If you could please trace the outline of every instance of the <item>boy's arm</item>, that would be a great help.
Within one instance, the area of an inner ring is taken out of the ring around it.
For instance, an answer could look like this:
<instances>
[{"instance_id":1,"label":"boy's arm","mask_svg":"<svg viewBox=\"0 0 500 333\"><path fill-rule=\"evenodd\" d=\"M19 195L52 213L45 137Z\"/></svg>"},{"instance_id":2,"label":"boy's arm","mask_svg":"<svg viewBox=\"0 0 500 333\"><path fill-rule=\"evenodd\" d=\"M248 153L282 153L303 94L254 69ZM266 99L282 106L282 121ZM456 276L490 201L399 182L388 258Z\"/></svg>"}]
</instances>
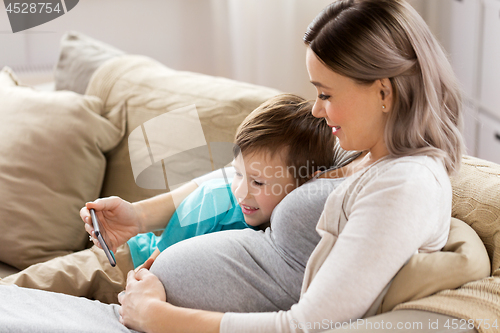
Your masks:
<instances>
[{"instance_id":1,"label":"boy's arm","mask_svg":"<svg viewBox=\"0 0 500 333\"><path fill-rule=\"evenodd\" d=\"M168 219L164 232L169 232L167 236L168 240L163 239L163 235L158 246L151 256L141 265L136 268L136 272L142 268L149 269L155 260L161 252L160 248L165 248L178 241L195 236L197 234L203 234L210 231L218 221L216 215L219 215L213 206L205 207L201 210L210 210L215 215L210 217L207 221L198 221L201 213L196 209L201 209L198 197L190 197L191 200L183 201L203 183L212 179L223 176L228 183L228 174L232 178L234 172L234 168L226 168L223 170L217 170L201 177L196 178L187 184L173 191L142 202L147 207L143 208L148 210L147 205L152 205L149 209L155 213L154 209L162 204L167 206L163 212L159 211L157 219L160 220ZM173 214L177 208L186 210L186 205L189 207L183 216L182 221L179 221L178 216ZM158 224L150 223L149 228L161 225L159 220ZM191 201L196 201L194 205L190 206ZM174 223L171 221L175 215ZM213 198L207 201L213 202ZM156 204L152 201L156 199ZM172 222L174 226L169 226Z\"/></svg>"},{"instance_id":2,"label":"boy's arm","mask_svg":"<svg viewBox=\"0 0 500 333\"><path fill-rule=\"evenodd\" d=\"M206 175L194 179L178 188L167 193L134 203L130 203L118 197L101 198L92 202L88 202L80 211L80 215L85 224L85 229L90 235L94 236L94 230L90 215L90 209L94 209L100 224L101 231L112 251L116 251L119 246L125 243L131 238L140 233L145 233L157 230L165 229L170 220L174 214L178 205L203 182L212 178L216 178L221 174L227 175L225 170L217 170ZM93 240L96 246L101 247L99 243L94 237Z\"/></svg>"},{"instance_id":3,"label":"boy's arm","mask_svg":"<svg viewBox=\"0 0 500 333\"><path fill-rule=\"evenodd\" d=\"M140 219L142 223L142 228L141 233L164 229L173 215L178 205L191 193L199 186L195 181L190 181L190 182L170 192L162 194L157 196L133 203L139 213Z\"/></svg>"},{"instance_id":4,"label":"boy's arm","mask_svg":"<svg viewBox=\"0 0 500 333\"><path fill-rule=\"evenodd\" d=\"M164 229L173 215L179 204L191 193L204 182L216 178L226 178L226 180L231 179L234 175L234 168L228 167L223 169L219 169L202 176L194 179L188 183L172 191L158 196L134 203L139 208L142 215L141 218L144 224L143 232L146 232Z\"/></svg>"},{"instance_id":5,"label":"boy's arm","mask_svg":"<svg viewBox=\"0 0 500 333\"><path fill-rule=\"evenodd\" d=\"M84 207L80 210L80 216L84 222L86 231L93 236L93 241L96 246L101 247L101 246L95 237L93 224L90 215L90 209L94 209L98 219L101 231L108 245L112 251L116 251L119 246L125 243L131 238L140 233L144 233L165 228L176 209L176 203L179 203L198 187L197 183L192 181L168 193L134 203L130 203L116 196L112 197L98 199L92 202L87 202Z\"/></svg>"}]
</instances>

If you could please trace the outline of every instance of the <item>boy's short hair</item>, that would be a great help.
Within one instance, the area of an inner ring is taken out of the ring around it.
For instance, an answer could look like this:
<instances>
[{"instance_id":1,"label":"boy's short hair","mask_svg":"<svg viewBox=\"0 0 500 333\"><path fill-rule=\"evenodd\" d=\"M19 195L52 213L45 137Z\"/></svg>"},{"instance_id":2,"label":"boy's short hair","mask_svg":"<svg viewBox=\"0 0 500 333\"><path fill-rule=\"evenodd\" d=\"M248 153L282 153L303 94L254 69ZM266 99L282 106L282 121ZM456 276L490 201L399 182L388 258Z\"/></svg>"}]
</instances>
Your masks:
<instances>
[{"instance_id":1,"label":"boy's short hair","mask_svg":"<svg viewBox=\"0 0 500 333\"><path fill-rule=\"evenodd\" d=\"M280 153L288 169L300 185L307 181L316 171L330 168L334 161L334 150L335 138L331 129L323 118L317 118L312 115L313 102L293 94L280 94L265 102L247 116L238 128L235 138L235 145L233 151L235 158L241 151L242 155L263 152L269 152L272 156L276 153Z\"/></svg>"}]
</instances>

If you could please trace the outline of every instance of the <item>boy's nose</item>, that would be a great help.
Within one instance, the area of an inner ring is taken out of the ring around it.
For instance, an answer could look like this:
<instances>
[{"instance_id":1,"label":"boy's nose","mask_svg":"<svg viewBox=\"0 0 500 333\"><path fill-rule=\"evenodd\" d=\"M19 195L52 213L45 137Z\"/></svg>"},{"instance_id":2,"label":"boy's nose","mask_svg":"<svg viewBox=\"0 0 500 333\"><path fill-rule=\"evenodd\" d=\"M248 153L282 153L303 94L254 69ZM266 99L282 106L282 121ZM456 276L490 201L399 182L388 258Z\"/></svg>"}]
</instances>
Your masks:
<instances>
[{"instance_id":1,"label":"boy's nose","mask_svg":"<svg viewBox=\"0 0 500 333\"><path fill-rule=\"evenodd\" d=\"M246 181L244 180L240 182L239 182L236 187L234 191L234 194L238 202L242 202L248 195L248 185Z\"/></svg>"}]
</instances>

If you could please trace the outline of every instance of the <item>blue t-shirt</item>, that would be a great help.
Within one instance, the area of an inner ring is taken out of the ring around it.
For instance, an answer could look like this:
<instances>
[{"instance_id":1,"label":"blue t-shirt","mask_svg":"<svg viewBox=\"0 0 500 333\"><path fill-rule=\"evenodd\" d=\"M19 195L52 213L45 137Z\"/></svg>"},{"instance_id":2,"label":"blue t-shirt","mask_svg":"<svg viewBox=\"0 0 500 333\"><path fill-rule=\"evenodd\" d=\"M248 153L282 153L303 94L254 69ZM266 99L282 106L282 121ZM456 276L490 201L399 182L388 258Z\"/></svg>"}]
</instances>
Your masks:
<instances>
[{"instance_id":1,"label":"blue t-shirt","mask_svg":"<svg viewBox=\"0 0 500 333\"><path fill-rule=\"evenodd\" d=\"M234 229L242 229L250 227L245 222L241 208L237 203L235 198L231 191L231 181L227 182L223 179L214 179L205 182L187 197L177 208L161 236L157 236L153 233L140 234L132 238L127 242L129 246L133 262L135 268L144 263L158 247L161 251L178 242L192 237L218 231Z\"/></svg>"}]
</instances>

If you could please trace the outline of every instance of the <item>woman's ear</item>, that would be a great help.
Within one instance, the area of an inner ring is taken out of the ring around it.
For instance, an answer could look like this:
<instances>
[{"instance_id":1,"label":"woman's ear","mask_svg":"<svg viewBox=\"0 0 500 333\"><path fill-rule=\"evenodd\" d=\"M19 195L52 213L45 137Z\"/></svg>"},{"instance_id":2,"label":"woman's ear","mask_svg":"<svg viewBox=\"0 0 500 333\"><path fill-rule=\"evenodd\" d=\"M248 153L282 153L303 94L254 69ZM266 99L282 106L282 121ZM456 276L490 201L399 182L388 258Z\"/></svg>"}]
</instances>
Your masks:
<instances>
[{"instance_id":1,"label":"woman's ear","mask_svg":"<svg viewBox=\"0 0 500 333\"><path fill-rule=\"evenodd\" d=\"M386 78L379 80L381 101L383 106L383 112L387 112L392 109L393 93L392 89L392 85L390 81L390 79Z\"/></svg>"}]
</instances>

